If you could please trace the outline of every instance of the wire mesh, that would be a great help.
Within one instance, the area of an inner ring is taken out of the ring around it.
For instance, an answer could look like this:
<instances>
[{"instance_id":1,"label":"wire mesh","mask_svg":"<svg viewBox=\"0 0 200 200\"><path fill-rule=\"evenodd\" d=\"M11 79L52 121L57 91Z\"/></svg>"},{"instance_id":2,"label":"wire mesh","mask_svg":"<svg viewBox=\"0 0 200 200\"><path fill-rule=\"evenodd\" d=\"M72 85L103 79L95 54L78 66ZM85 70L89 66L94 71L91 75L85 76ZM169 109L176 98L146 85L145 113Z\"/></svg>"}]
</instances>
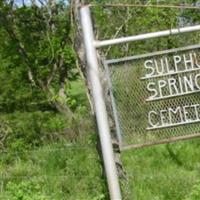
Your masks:
<instances>
[{"instance_id":1,"label":"wire mesh","mask_svg":"<svg viewBox=\"0 0 200 200\"><path fill-rule=\"evenodd\" d=\"M112 91L115 101L116 107L113 108L117 110L120 127L120 132L122 135L124 145L135 144L141 144L151 142L168 138L198 133L200 128L198 123L200 109L197 107L198 114L196 114L193 104L194 105L199 105L199 89L195 88L190 88L190 91L185 92L189 88L183 88L185 93L174 91L175 96L171 96L171 90L180 90L180 87L187 87L184 77L192 77L191 81L194 81L194 77L199 75L199 67L197 70L193 71L184 72L180 74L175 74L144 79L140 79L145 77L146 71L144 64L146 59L152 59L157 60L167 58L170 60L172 66L172 54L166 54L150 57L108 64L112 85ZM156 97L150 101L148 96L151 96L151 92L147 88L148 83L155 83L155 89L159 91L158 84L160 80L166 82L171 79L176 80L176 87L170 88L170 84L162 89L163 98L160 99ZM184 110L184 106L188 106L187 111L187 118L185 121L186 124L180 123L185 119L182 119ZM188 53L194 52L199 54L199 49L189 50L178 53L181 55L185 55ZM150 118L148 114L153 112L154 117ZM155 127L150 127L151 123L155 125ZM183 65L180 66L182 69ZM195 93L190 93L192 91Z\"/></svg>"}]
</instances>

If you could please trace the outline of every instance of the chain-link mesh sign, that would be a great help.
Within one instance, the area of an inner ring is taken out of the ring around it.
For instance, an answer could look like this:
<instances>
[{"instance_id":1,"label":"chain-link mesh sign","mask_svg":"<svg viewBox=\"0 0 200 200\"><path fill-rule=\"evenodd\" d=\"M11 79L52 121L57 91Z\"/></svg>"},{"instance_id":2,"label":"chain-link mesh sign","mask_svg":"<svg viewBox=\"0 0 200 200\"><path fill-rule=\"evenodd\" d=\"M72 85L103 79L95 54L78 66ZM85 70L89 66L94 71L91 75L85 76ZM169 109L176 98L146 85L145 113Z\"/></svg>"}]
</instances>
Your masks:
<instances>
[{"instance_id":1,"label":"chain-link mesh sign","mask_svg":"<svg viewBox=\"0 0 200 200\"><path fill-rule=\"evenodd\" d=\"M118 134L119 140L122 141L123 146L127 146L131 145L134 147L168 141L181 139L198 136L200 131L200 44L191 46L147 54L119 59L109 60L105 61L106 68L111 91L112 106Z\"/></svg>"}]
</instances>

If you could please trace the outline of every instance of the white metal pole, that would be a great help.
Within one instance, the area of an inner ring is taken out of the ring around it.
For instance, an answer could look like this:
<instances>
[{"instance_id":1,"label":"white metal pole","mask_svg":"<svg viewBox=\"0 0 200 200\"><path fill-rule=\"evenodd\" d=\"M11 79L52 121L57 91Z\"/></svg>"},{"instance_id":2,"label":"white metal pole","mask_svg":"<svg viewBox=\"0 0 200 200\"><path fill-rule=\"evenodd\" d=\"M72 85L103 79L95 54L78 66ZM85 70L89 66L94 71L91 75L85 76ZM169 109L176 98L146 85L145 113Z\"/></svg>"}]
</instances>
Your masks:
<instances>
[{"instance_id":1,"label":"white metal pole","mask_svg":"<svg viewBox=\"0 0 200 200\"><path fill-rule=\"evenodd\" d=\"M175 29L167 30L156 32L142 34L133 36L117 38L116 39L112 39L101 41L97 41L96 40L95 45L97 48L106 46L119 44L122 43L137 41L149 39L154 38L162 37L171 35L175 35L181 33L185 33L189 32L200 31L200 25L195 25L197 26L192 26Z\"/></svg>"},{"instance_id":2,"label":"white metal pole","mask_svg":"<svg viewBox=\"0 0 200 200\"><path fill-rule=\"evenodd\" d=\"M121 200L121 193L119 183L116 166L114 158L114 154L112 145L108 120L105 103L103 93L102 87L99 74L98 62L93 30L91 19L90 11L88 6L82 6L80 10L82 28L84 39L87 61L89 69L89 76L91 83L93 98L98 127L104 163L107 179L109 190L111 200Z\"/></svg>"}]
</instances>

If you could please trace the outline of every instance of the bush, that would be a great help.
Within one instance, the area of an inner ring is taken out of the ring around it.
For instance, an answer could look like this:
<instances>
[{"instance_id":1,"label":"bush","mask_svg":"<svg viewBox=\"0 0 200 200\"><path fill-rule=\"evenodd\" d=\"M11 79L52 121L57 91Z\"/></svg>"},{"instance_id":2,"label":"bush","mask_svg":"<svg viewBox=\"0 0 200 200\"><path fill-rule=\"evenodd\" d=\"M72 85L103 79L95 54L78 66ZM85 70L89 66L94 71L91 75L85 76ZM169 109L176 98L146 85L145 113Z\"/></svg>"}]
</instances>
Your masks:
<instances>
[{"instance_id":1,"label":"bush","mask_svg":"<svg viewBox=\"0 0 200 200\"><path fill-rule=\"evenodd\" d=\"M19 183L17 183L9 182L7 185L7 192L9 199L16 200L50 200L50 198L49 198L43 194L42 195L41 189L41 185L37 184L39 183L34 183L33 181L27 180L28 181L23 181Z\"/></svg>"},{"instance_id":2,"label":"bush","mask_svg":"<svg viewBox=\"0 0 200 200\"><path fill-rule=\"evenodd\" d=\"M3 142L2 148L5 148L2 150L17 151L23 151L40 145L45 144L63 139L60 133L64 128L68 126L66 119L60 115L54 112L44 112L39 111L35 112L23 112L25 113L18 112L1 116L0 119L2 123L5 122L8 128L9 132Z\"/></svg>"}]
</instances>

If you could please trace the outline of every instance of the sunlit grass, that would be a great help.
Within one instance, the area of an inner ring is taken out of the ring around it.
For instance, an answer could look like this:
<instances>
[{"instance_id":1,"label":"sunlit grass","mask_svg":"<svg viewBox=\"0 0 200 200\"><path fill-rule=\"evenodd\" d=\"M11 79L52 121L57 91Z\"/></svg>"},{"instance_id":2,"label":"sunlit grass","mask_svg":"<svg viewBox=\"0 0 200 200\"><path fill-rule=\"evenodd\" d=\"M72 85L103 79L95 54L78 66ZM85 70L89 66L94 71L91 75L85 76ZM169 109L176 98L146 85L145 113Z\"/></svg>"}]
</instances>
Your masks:
<instances>
[{"instance_id":1,"label":"sunlit grass","mask_svg":"<svg viewBox=\"0 0 200 200\"><path fill-rule=\"evenodd\" d=\"M129 187L128 189L130 193L127 199L146 200L183 200L187 198L193 191L195 185L199 182L200 178L200 158L199 154L200 148L200 140L196 139L196 140L165 145L161 145L142 149L125 151L122 157L124 166L127 171ZM200 198L200 192L199 195L199 200Z\"/></svg>"}]
</instances>

